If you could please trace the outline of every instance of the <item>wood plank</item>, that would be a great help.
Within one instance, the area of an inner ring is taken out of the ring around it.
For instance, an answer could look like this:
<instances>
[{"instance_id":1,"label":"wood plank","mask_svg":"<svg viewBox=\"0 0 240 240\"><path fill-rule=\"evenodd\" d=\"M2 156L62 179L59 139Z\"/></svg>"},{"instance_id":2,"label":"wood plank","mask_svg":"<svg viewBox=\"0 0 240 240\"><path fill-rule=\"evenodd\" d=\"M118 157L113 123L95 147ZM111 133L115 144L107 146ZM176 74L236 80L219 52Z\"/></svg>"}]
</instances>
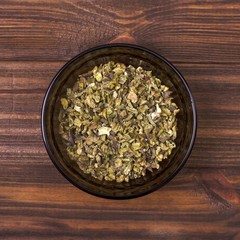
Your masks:
<instances>
[{"instance_id":1,"label":"wood plank","mask_svg":"<svg viewBox=\"0 0 240 240\"><path fill-rule=\"evenodd\" d=\"M240 51L240 13L239 9L240 5L237 1L219 1L215 2L193 0L171 1L147 1L133 1L123 0L117 3L109 0L103 1L64 0L58 1L51 1L41 0L32 2L31 0L22 1L12 0L11 2L4 0L0 2L0 17L1 21L0 30L0 60L26 60L30 61L47 60L51 61L68 60L80 52L94 46L111 42L130 42L145 46L155 50L167 58L175 62L232 63L239 63Z\"/></svg>"},{"instance_id":2,"label":"wood plank","mask_svg":"<svg viewBox=\"0 0 240 240\"><path fill-rule=\"evenodd\" d=\"M211 167L240 166L240 124L239 120L240 114L240 90L239 77L240 71L239 65L235 65L211 64L211 68L208 64L179 64L175 64L183 74L192 90L196 103L198 115L198 131L195 145L186 167ZM53 77L58 70L64 63L62 62L53 63L45 62L27 62L0 62L0 100L2 104L0 106L0 158L2 163L15 164L15 161L20 161L24 164L28 164L34 154L35 164L41 164L49 161L41 139L40 120L41 107L45 92ZM10 149L9 146L16 146Z\"/></svg>"},{"instance_id":3,"label":"wood plank","mask_svg":"<svg viewBox=\"0 0 240 240\"><path fill-rule=\"evenodd\" d=\"M27 237L31 239L58 238L63 239L80 236L84 239L101 239L108 236L112 239L145 239L148 235L148 239L158 239L164 237L183 239L197 239L199 231L207 240L216 235L219 239L236 239L239 233L240 199L240 179L237 171L233 168L222 170L204 168L190 171L186 169L169 184L156 192L140 198L124 201L108 200L95 197L83 192L72 186L63 182L59 183L51 182L50 177L55 175L53 171L47 167L39 168L32 174L21 168L12 168L12 176L17 182L11 181L10 178L6 181L6 185L0 184L1 199L0 216L4 221L0 226L0 237L6 236L10 239L23 239ZM228 174L235 178L234 182L228 178ZM4 182L1 174L5 171L1 171L0 183ZM25 172L26 178L18 179ZM34 165L30 165L29 169L35 169ZM30 181L34 178L35 182Z\"/></svg>"},{"instance_id":4,"label":"wood plank","mask_svg":"<svg viewBox=\"0 0 240 240\"><path fill-rule=\"evenodd\" d=\"M177 176L172 180L171 184L166 185L161 191L176 191L180 185L186 190L197 191L206 191L205 186L210 186L210 188L213 188L212 192L216 191L222 198L231 203L237 205L239 204L238 195L240 192L240 184L239 167L227 167L223 169L221 168L209 168L205 167L201 168L187 167L189 168L183 168ZM1 186L4 187L10 186L23 187L31 187L35 184L39 187L43 186L44 184L48 184L49 186L64 185L70 187L71 185L68 181L64 179L51 162L44 162L40 165L35 163L34 156L31 162L29 161L28 165L22 164L17 160L15 165L1 164L0 175ZM229 189L226 194L224 192L228 187Z\"/></svg>"}]
</instances>

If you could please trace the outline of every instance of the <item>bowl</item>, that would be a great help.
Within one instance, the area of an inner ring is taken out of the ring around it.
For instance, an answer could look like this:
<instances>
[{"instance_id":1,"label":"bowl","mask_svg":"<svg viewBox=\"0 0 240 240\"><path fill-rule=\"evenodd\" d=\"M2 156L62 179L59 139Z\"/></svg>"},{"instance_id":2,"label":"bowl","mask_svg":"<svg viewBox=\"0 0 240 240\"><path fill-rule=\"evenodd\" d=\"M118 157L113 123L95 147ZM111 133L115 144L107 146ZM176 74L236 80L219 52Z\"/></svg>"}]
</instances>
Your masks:
<instances>
[{"instance_id":1,"label":"bowl","mask_svg":"<svg viewBox=\"0 0 240 240\"><path fill-rule=\"evenodd\" d=\"M127 44L108 44L90 49L81 53L72 59L61 68L52 81L47 91L43 102L42 111L42 120L41 118L43 140L47 151L52 161L57 168L67 180L77 187L91 194L105 198L120 199L132 198L141 196L151 192L161 187L171 180L179 171L183 166L188 158L194 143L196 132L196 111L193 97L185 80L176 68L169 62L161 56L154 52L139 46ZM71 88L79 75L87 72L95 66L109 62L110 61L120 62L126 65L132 64L135 67L141 66L144 70L151 70L154 75L162 79L163 84L169 87L172 92L172 96L180 111L177 116L177 137L175 141L176 147L168 158L162 162L161 166L158 170L154 170L153 173L149 172L143 177L127 182L118 183L115 181L101 181L81 171L76 162L71 160L66 152L66 148L59 133L59 124L58 117L61 105L59 100L66 95L66 89Z\"/></svg>"}]
</instances>

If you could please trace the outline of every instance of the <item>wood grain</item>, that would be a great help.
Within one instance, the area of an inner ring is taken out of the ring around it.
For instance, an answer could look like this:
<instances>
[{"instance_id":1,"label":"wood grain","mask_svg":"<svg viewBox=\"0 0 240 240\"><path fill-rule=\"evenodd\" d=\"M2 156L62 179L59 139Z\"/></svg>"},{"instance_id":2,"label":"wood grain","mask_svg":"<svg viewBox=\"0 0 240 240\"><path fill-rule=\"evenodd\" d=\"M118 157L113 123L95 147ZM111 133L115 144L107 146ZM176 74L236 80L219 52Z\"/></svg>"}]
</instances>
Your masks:
<instances>
[{"instance_id":1,"label":"wood grain","mask_svg":"<svg viewBox=\"0 0 240 240\"><path fill-rule=\"evenodd\" d=\"M213 62L234 63L239 62L240 36L240 3L236 1L196 1L192 0L170 1L160 1L152 0L147 2L143 1L130 1L126 0L118 1L107 0L103 1L86 1L80 0L62 1L34 1L28 0L24 1L12 0L1 0L0 5L0 17L1 21L0 34L0 41L1 59L10 61L15 60L45 60L50 61L67 60L82 51L91 47L118 39L137 43L157 51L174 62L202 62L206 63Z\"/></svg>"},{"instance_id":2,"label":"wood grain","mask_svg":"<svg viewBox=\"0 0 240 240\"><path fill-rule=\"evenodd\" d=\"M1 0L0 5L0 239L6 240L25 239L141 239L203 239L240 240L240 67L240 3L236 1L199 1L195 0L165 1L129 1L125 0L119 1L107 0L101 1L49 0L25 1L13 0ZM56 169L51 162L43 145L40 126L42 102L47 88L57 71L71 58L83 50L101 44L112 42L125 42L138 44L150 48L167 58L180 70L190 86L196 103L198 116L198 131L193 151L185 166L173 180L161 189L144 197L121 201L108 200L94 197L72 186Z\"/></svg>"}]
</instances>

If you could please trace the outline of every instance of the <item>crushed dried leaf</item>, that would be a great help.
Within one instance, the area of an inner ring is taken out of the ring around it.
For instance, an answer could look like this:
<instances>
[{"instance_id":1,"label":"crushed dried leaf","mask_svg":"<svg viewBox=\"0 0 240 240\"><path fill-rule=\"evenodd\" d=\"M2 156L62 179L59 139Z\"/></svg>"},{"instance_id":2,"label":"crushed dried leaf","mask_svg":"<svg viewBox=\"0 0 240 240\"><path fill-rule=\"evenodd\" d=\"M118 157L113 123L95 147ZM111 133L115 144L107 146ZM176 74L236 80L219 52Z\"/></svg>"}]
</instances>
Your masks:
<instances>
[{"instance_id":1,"label":"crushed dried leaf","mask_svg":"<svg viewBox=\"0 0 240 240\"><path fill-rule=\"evenodd\" d=\"M59 131L66 146L70 158L76 161L80 169L86 174L90 174L95 178L101 180L121 182L145 176L147 171L152 171L160 167L160 162L169 157L172 151L176 146L174 141L177 136L177 122L176 115L180 110L174 102L168 87L162 84L160 79L152 75L152 71L146 71L140 67L136 68L130 65L126 66L121 63L116 63L112 61L99 66L95 66L92 70L79 76L72 89L67 89L66 97L61 99L61 103L62 107L59 116Z\"/></svg>"}]
</instances>

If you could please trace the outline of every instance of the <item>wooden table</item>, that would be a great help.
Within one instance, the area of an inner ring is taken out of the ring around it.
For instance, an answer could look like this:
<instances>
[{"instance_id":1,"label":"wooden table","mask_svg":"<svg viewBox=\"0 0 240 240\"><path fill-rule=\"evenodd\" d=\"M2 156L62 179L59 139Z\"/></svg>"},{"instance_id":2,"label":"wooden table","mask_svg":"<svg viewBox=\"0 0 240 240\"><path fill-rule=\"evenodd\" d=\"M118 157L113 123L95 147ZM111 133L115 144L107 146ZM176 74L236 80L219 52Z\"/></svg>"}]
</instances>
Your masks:
<instances>
[{"instance_id":1,"label":"wooden table","mask_svg":"<svg viewBox=\"0 0 240 240\"><path fill-rule=\"evenodd\" d=\"M8 0L0 0L0 239L14 240L29 239L137 239L213 239L220 240L229 239L240 240L240 1L196 1L192 0L170 1L153 1L107 0L103 1L45 0L32 1ZM130 200L110 200L98 198L82 191L71 185L54 167L47 154L42 141L40 125L41 107L45 92L56 72L69 60L82 51L94 46L112 42L124 42L138 44L154 50L168 59L178 68L187 81L195 98L198 115L198 130L195 145L191 155L185 166L173 180L161 189L146 196Z\"/></svg>"}]
</instances>

